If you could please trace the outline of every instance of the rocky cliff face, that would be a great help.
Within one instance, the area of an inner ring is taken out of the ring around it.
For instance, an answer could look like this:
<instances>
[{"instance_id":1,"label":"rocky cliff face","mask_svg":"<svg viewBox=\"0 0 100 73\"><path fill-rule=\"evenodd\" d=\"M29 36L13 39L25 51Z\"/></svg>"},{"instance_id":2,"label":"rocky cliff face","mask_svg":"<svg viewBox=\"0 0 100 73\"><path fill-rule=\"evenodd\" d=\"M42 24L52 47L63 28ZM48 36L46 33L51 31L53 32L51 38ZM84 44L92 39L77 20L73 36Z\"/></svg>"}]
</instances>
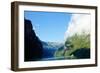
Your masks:
<instances>
[{"instance_id":1,"label":"rocky cliff face","mask_svg":"<svg viewBox=\"0 0 100 73\"><path fill-rule=\"evenodd\" d=\"M40 60L42 57L43 52L43 48L42 44L40 40L36 35L33 29L31 29L35 26L32 26L32 24L30 20L26 20L25 18L24 23L24 45L25 49L24 54L25 52L24 57L24 61L31 61Z\"/></svg>"}]
</instances>

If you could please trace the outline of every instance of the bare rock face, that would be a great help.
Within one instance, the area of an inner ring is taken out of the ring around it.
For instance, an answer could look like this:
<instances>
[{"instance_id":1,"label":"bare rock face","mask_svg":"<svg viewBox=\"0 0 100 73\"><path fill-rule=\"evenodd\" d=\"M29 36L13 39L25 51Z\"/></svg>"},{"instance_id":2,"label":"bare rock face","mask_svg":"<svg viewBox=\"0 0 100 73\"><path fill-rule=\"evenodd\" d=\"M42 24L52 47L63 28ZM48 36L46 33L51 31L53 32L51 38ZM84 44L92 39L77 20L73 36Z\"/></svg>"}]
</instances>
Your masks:
<instances>
[{"instance_id":1,"label":"bare rock face","mask_svg":"<svg viewBox=\"0 0 100 73\"><path fill-rule=\"evenodd\" d=\"M42 57L43 52L43 48L42 44L40 40L36 35L33 29L31 29L35 26L32 26L32 24L30 20L26 20L25 18L24 23L24 45L25 49L24 54L25 52L24 57L24 61L33 61L40 60Z\"/></svg>"}]
</instances>

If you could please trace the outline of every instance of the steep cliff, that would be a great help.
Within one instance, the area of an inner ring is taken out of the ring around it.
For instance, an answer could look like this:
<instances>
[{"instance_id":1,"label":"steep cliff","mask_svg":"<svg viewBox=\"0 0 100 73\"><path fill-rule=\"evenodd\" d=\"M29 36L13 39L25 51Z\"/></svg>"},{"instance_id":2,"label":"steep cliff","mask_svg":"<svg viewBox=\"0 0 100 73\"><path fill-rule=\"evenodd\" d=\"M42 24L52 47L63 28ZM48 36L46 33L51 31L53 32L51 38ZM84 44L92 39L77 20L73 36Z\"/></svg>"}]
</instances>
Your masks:
<instances>
[{"instance_id":1,"label":"steep cliff","mask_svg":"<svg viewBox=\"0 0 100 73\"><path fill-rule=\"evenodd\" d=\"M32 24L30 20L26 20L25 18L24 23L24 45L25 49L24 53L25 51L24 57L24 61L33 61L40 60L42 57L43 52L43 48L42 44L40 40L36 35L33 29L34 25L33 27Z\"/></svg>"}]
</instances>

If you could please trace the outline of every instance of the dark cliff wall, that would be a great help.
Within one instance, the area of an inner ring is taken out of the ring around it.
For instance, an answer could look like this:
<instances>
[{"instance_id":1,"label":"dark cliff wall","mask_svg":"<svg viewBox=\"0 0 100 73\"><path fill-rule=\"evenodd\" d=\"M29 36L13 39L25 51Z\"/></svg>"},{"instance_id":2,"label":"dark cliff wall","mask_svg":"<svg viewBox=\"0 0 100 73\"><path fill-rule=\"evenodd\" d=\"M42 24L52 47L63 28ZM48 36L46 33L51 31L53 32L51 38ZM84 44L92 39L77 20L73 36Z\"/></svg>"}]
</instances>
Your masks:
<instances>
[{"instance_id":1,"label":"dark cliff wall","mask_svg":"<svg viewBox=\"0 0 100 73\"><path fill-rule=\"evenodd\" d=\"M25 52L24 57L24 61L31 61L40 60L42 57L43 51L43 47L41 42L37 36L36 35L33 29L31 29L35 26L32 26L32 24L30 20L26 20L25 18L24 23L24 47L25 49L24 54Z\"/></svg>"}]
</instances>

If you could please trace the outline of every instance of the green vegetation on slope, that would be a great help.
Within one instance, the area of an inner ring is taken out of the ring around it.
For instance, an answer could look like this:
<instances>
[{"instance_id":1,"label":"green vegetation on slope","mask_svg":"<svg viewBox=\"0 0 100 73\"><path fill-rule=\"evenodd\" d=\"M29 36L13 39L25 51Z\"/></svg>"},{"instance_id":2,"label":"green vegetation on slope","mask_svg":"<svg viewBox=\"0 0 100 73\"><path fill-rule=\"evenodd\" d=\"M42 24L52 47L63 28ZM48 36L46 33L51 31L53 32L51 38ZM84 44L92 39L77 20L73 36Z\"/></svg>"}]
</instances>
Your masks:
<instances>
[{"instance_id":1,"label":"green vegetation on slope","mask_svg":"<svg viewBox=\"0 0 100 73\"><path fill-rule=\"evenodd\" d=\"M78 35L80 34L76 34L72 36L67 38L65 42L65 47L69 48L67 49L69 50L64 50L64 46L60 51L59 48L55 55L57 57L59 57L64 56L66 58L70 59L77 58L89 58L90 56L90 34L81 33L83 34ZM67 45L71 44L70 45L70 46Z\"/></svg>"}]
</instances>

